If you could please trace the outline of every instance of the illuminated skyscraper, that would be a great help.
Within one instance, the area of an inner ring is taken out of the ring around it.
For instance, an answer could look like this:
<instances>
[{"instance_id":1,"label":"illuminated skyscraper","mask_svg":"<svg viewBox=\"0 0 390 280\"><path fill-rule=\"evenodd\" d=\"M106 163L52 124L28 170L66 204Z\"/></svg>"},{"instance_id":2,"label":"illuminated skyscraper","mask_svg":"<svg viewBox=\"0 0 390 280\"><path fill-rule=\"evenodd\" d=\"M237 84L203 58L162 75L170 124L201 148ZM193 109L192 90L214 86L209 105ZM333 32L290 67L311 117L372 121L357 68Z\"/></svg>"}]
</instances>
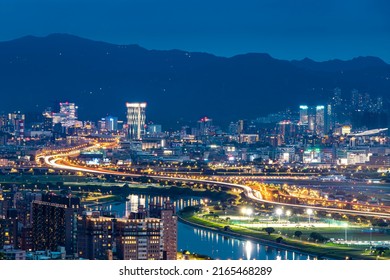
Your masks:
<instances>
[{"instance_id":1,"label":"illuminated skyscraper","mask_svg":"<svg viewBox=\"0 0 390 280\"><path fill-rule=\"evenodd\" d=\"M15 137L20 138L18 137L23 138L24 136L24 129L25 115L23 114L19 111L15 112L8 115L9 127L9 132L11 132Z\"/></svg>"},{"instance_id":2,"label":"illuminated skyscraper","mask_svg":"<svg viewBox=\"0 0 390 280\"><path fill-rule=\"evenodd\" d=\"M118 119L117 117L109 116L105 118L105 129L110 132L118 130Z\"/></svg>"},{"instance_id":3,"label":"illuminated skyscraper","mask_svg":"<svg viewBox=\"0 0 390 280\"><path fill-rule=\"evenodd\" d=\"M332 128L331 117L332 113L332 109L331 105L327 105L326 107L322 105L315 106L311 106L301 105L300 108L300 125L307 125L307 130L312 133L316 133L318 135L325 135Z\"/></svg>"},{"instance_id":4,"label":"illuminated skyscraper","mask_svg":"<svg viewBox=\"0 0 390 280\"><path fill-rule=\"evenodd\" d=\"M304 105L301 105L300 108L300 123L303 124L308 124L308 106Z\"/></svg>"},{"instance_id":5,"label":"illuminated skyscraper","mask_svg":"<svg viewBox=\"0 0 390 280\"><path fill-rule=\"evenodd\" d=\"M317 135L324 135L325 125L325 107L321 105L322 106L316 106L316 124L315 128Z\"/></svg>"},{"instance_id":6,"label":"illuminated skyscraper","mask_svg":"<svg viewBox=\"0 0 390 280\"><path fill-rule=\"evenodd\" d=\"M64 115L63 116L63 118L61 120L62 125L66 127L73 126L77 120L77 111L78 107L74 104L76 103L63 102L65 103L60 103L60 114Z\"/></svg>"},{"instance_id":7,"label":"illuminated skyscraper","mask_svg":"<svg viewBox=\"0 0 390 280\"><path fill-rule=\"evenodd\" d=\"M141 139L142 137L145 133L145 127L146 113L145 115L146 107L146 103L126 103L127 111L128 136L130 140L131 139L135 140L137 139Z\"/></svg>"},{"instance_id":8,"label":"illuminated skyscraper","mask_svg":"<svg viewBox=\"0 0 390 280\"><path fill-rule=\"evenodd\" d=\"M46 111L44 113L45 117L50 118L52 118L52 125L59 124L59 123L64 127L68 128L76 125L81 122L77 122L77 111L78 107L73 103L65 102L61 102L63 103L59 103L60 107L60 111L55 113L53 113Z\"/></svg>"}]
</instances>

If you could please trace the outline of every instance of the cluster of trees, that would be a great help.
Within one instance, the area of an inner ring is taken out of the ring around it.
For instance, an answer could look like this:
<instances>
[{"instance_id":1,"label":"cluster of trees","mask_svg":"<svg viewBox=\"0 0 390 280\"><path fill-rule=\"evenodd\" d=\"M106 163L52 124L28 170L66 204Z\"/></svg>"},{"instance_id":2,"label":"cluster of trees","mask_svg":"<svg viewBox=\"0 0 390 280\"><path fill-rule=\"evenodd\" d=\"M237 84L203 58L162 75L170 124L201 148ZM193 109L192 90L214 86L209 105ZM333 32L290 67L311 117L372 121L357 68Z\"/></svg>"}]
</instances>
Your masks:
<instances>
[{"instance_id":1,"label":"cluster of trees","mask_svg":"<svg viewBox=\"0 0 390 280\"><path fill-rule=\"evenodd\" d=\"M319 233L315 232L312 232L310 235L310 239L314 240L315 242L319 242L323 243L329 240L330 239L324 236Z\"/></svg>"},{"instance_id":2,"label":"cluster of trees","mask_svg":"<svg viewBox=\"0 0 390 280\"><path fill-rule=\"evenodd\" d=\"M386 252L387 251L389 251L389 247L379 246L380 247L376 247L374 253L379 256L383 256Z\"/></svg>"},{"instance_id":3,"label":"cluster of trees","mask_svg":"<svg viewBox=\"0 0 390 280\"><path fill-rule=\"evenodd\" d=\"M269 236L270 235L275 232L275 229L272 227L268 227L261 229L266 232L266 234L267 232Z\"/></svg>"},{"instance_id":4,"label":"cluster of trees","mask_svg":"<svg viewBox=\"0 0 390 280\"><path fill-rule=\"evenodd\" d=\"M371 222L372 224L372 226L386 227L389 226L389 223L382 219L375 219Z\"/></svg>"}]
</instances>

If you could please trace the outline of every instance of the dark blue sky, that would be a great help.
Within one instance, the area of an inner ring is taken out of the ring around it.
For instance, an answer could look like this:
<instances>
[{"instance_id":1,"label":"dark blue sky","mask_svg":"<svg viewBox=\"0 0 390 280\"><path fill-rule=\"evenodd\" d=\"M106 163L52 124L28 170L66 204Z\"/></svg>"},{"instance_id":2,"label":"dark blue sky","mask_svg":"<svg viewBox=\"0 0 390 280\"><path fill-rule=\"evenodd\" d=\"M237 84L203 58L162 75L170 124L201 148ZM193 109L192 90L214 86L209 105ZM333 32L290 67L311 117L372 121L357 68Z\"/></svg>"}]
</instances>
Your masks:
<instances>
[{"instance_id":1,"label":"dark blue sky","mask_svg":"<svg viewBox=\"0 0 390 280\"><path fill-rule=\"evenodd\" d=\"M333 58L348 59L361 55L378 56L390 63L390 1L384 0L213 0L0 0L0 42L27 35L44 36L51 33L68 33L97 40L123 44L138 44L149 49L180 49L192 51L204 51L224 56L228 56L249 52L266 52L277 58L288 59L298 59L309 57L320 61Z\"/></svg>"}]
</instances>

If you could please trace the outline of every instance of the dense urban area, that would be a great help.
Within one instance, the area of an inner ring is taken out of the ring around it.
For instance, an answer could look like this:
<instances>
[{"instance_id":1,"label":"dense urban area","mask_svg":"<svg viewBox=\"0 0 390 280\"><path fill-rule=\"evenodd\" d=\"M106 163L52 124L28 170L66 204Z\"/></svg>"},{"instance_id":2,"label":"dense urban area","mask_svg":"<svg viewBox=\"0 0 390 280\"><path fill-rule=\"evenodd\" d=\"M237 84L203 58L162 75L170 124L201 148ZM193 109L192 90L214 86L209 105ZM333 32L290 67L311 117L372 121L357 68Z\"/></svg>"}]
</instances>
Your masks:
<instances>
[{"instance_id":1,"label":"dense urban area","mask_svg":"<svg viewBox=\"0 0 390 280\"><path fill-rule=\"evenodd\" d=\"M127 115L105 116L97 121L79 120L78 105L72 102L56 102L43 112L35 113L17 111L0 114L0 259L133 259L148 260L260 258L253 252L262 252L271 259L386 259L390 257L390 175L389 116L387 100L363 91L342 92L341 88L335 88L328 101L321 104L307 104L264 116L259 111L259 117L253 120L241 119L226 125L218 124L218 116L205 116L184 126L167 130L156 120L150 121L147 116L147 103L117 104ZM201 246L187 247L194 241L183 230L188 229L203 242L229 243L242 242L242 255L222 254L220 249L202 251Z\"/></svg>"}]
</instances>

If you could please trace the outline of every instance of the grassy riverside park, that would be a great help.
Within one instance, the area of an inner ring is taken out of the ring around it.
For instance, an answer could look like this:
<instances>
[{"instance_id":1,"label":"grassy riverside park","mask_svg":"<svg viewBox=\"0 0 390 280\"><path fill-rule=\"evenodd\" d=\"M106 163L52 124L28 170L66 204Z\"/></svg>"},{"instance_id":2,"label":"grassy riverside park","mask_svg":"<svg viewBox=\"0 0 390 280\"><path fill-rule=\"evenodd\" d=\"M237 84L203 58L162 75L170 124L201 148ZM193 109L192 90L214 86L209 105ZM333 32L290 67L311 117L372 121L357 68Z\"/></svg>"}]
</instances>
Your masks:
<instances>
[{"instance_id":1,"label":"grassy riverside park","mask_svg":"<svg viewBox=\"0 0 390 280\"><path fill-rule=\"evenodd\" d=\"M334 242L318 243L307 239L313 231L327 237L340 237L344 235L344 228L336 227L300 227L284 225L270 221L269 223L258 228L251 228L244 224L238 224L219 217L223 216L223 211L214 210L212 215L196 212L192 206L178 213L180 220L189 224L215 231L223 234L241 239L247 239L260 242L266 245L297 251L315 256L319 259L351 259L370 260L382 259L380 260L390 259L389 250L379 256L374 250L369 250L367 246L360 246L332 243ZM266 226L275 228L275 233L269 234L262 230ZM350 233L355 232L356 234L362 230L357 227L349 229ZM293 236L298 229L303 234L298 238ZM374 241L379 238L376 233L372 239ZM276 242L278 237L284 238L280 242Z\"/></svg>"}]
</instances>

